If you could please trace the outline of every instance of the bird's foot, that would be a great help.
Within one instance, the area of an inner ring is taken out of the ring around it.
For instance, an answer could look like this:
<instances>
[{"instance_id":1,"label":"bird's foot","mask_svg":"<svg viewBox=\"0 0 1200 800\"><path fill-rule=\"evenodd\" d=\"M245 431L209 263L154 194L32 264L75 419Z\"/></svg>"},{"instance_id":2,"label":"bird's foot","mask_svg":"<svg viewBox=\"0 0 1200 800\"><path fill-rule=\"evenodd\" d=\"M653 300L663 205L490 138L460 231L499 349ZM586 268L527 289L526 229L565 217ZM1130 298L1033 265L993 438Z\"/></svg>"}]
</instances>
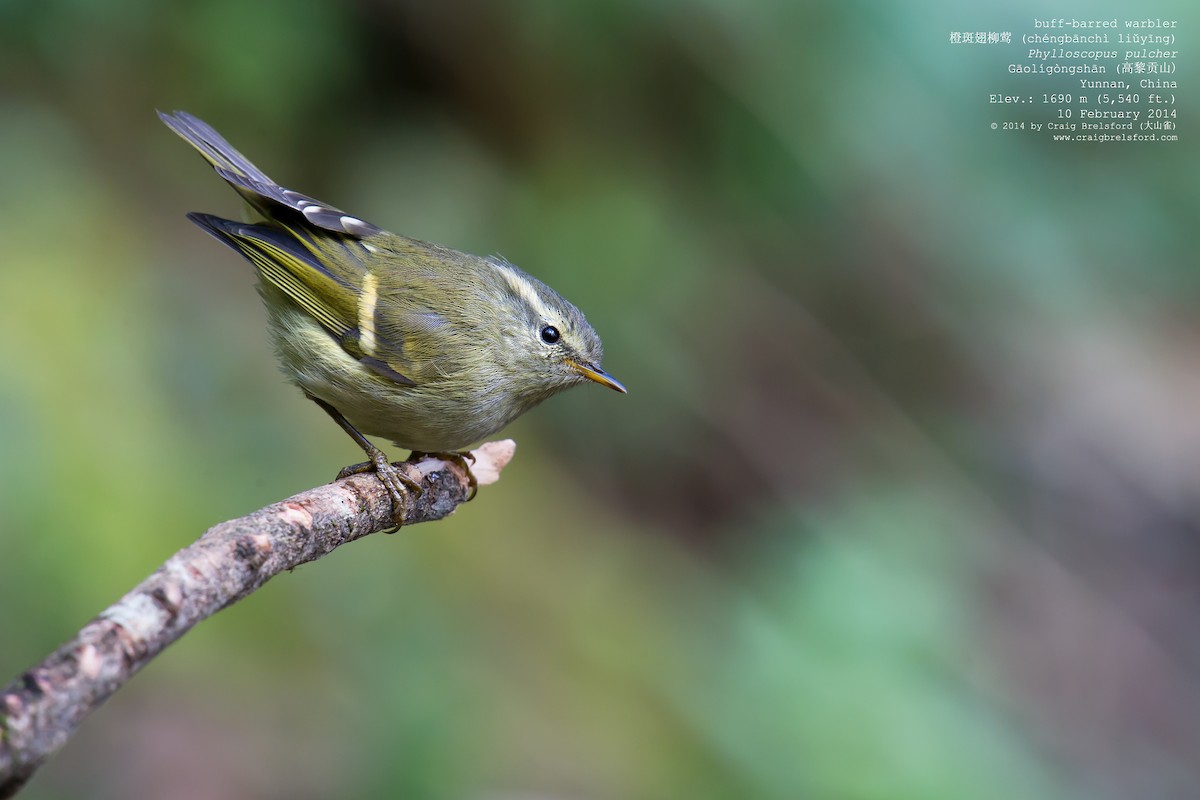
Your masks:
<instances>
[{"instance_id":1,"label":"bird's foot","mask_svg":"<svg viewBox=\"0 0 1200 800\"><path fill-rule=\"evenodd\" d=\"M402 527L407 506L407 499L410 493L419 497L424 491L421 483L407 474L399 465L390 463L381 451L376 450L372 455L372 460L345 467L337 475L337 480L354 475L374 472L387 491L392 501L393 519L395 526L387 533L394 533Z\"/></svg>"}]
</instances>

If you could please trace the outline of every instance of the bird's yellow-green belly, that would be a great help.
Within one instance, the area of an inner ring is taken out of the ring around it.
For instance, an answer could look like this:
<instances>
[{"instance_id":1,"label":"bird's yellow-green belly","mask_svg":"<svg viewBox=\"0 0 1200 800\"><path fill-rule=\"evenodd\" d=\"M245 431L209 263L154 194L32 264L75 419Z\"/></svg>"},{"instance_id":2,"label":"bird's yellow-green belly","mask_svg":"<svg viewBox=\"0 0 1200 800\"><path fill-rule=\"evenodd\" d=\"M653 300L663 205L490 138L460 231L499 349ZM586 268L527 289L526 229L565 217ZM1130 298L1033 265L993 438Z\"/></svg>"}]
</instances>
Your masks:
<instances>
[{"instance_id":1,"label":"bird's yellow-green belly","mask_svg":"<svg viewBox=\"0 0 1200 800\"><path fill-rule=\"evenodd\" d=\"M519 413L501 403L499 388L458 383L453 375L439 375L413 386L404 386L376 374L353 358L312 318L299 309L268 305L271 332L284 374L306 392L333 406L363 434L387 439L406 449L429 452L462 450L498 431Z\"/></svg>"}]
</instances>

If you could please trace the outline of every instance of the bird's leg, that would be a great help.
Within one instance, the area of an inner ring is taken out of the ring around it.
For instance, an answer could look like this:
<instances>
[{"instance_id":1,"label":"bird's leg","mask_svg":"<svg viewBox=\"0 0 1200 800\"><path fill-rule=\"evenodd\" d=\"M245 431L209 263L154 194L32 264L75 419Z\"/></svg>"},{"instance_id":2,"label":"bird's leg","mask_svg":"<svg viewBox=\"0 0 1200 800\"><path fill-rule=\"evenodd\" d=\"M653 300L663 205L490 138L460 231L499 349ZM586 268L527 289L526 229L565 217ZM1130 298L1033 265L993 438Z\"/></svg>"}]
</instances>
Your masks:
<instances>
[{"instance_id":1,"label":"bird's leg","mask_svg":"<svg viewBox=\"0 0 1200 800\"><path fill-rule=\"evenodd\" d=\"M385 454L368 440L334 407L316 397L306 393L308 397L326 412L363 450L369 461L345 467L338 474L335 480L358 474L374 471L392 499L393 517L396 527L392 532L402 527L407 495L404 486L419 496L424 490L420 482L410 477L401 469L389 462Z\"/></svg>"},{"instance_id":2,"label":"bird's leg","mask_svg":"<svg viewBox=\"0 0 1200 800\"><path fill-rule=\"evenodd\" d=\"M470 468L470 464L476 461L474 454L468 451L433 452L413 451L407 461L414 463L418 462L425 458L430 457L452 462L461 467L467 476L469 491L467 501L474 499L478 488L478 483Z\"/></svg>"}]
</instances>

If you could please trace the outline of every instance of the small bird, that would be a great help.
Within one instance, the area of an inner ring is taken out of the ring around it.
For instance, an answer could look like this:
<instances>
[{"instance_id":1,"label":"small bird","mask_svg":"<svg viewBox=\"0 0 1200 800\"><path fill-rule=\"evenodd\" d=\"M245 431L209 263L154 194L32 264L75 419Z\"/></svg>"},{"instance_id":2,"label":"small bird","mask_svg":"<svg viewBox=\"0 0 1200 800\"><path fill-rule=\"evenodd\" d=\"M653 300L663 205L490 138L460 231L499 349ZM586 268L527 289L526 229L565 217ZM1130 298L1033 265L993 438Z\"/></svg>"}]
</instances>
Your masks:
<instances>
[{"instance_id":1,"label":"small bird","mask_svg":"<svg viewBox=\"0 0 1200 800\"><path fill-rule=\"evenodd\" d=\"M201 213L188 213L190 220L246 258L256 268L273 343L285 375L342 427L364 451L369 461L343 469L338 476L374 471L390 494L397 528L403 521L406 485L419 493L420 487L365 437L377 435L413 452L411 461L428 454L457 461L468 473L473 496L475 484L463 451L559 391L591 381L625 394L626 388L601 368L602 342L581 312L553 289L499 257L484 258L394 234L312 198L279 186L237 151L212 127L189 113L158 114L166 125L194 147L248 204L251 222L239 222Z\"/></svg>"}]
</instances>

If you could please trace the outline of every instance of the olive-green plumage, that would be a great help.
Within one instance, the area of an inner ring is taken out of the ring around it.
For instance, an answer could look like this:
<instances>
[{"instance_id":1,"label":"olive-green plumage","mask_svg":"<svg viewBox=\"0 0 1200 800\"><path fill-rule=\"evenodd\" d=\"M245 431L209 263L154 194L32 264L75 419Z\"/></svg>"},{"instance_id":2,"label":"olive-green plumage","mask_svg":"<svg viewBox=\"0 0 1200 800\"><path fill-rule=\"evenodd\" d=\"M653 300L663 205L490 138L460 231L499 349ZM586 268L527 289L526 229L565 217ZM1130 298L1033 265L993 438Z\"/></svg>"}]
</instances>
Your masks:
<instances>
[{"instance_id":1,"label":"olive-green plumage","mask_svg":"<svg viewBox=\"0 0 1200 800\"><path fill-rule=\"evenodd\" d=\"M548 286L498 258L483 258L393 234L313 199L280 187L229 145L211 126L184 112L159 116L168 126L198 150L249 205L254 221L246 224L195 212L188 217L249 260L258 270L271 333L285 374L338 420L364 434L385 437L401 447L423 452L458 451L502 429L508 422L559 391L592 380L623 392L624 388L600 369L601 340L577 309ZM381 454L363 440L359 441L379 469Z\"/></svg>"}]
</instances>

